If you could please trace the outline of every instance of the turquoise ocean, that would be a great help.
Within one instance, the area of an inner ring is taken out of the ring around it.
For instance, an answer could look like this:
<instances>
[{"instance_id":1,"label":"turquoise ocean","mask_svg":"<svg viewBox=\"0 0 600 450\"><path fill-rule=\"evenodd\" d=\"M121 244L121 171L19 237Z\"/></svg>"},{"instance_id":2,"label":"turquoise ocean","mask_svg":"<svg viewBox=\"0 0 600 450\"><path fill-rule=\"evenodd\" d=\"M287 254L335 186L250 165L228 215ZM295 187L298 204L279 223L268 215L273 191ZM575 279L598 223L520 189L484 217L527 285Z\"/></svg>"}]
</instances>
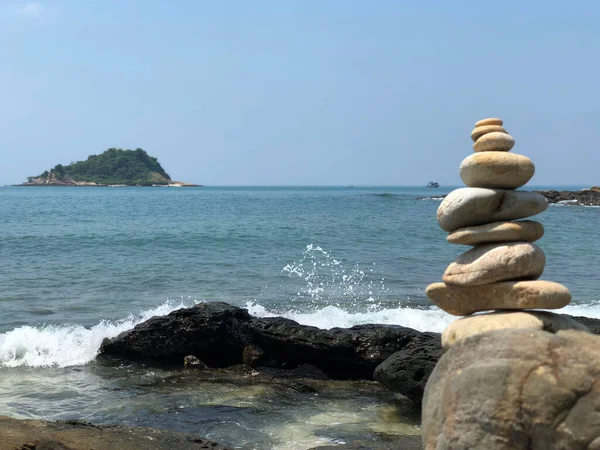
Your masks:
<instances>
[{"instance_id":1,"label":"turquoise ocean","mask_svg":"<svg viewBox=\"0 0 600 450\"><path fill-rule=\"evenodd\" d=\"M102 339L114 336L148 318L201 302L224 301L246 308L255 316L281 315L319 328L344 327L366 323L396 324L439 333L453 318L431 306L423 292L427 284L439 280L446 266L467 247L447 244L435 218L440 199L420 198L445 194L452 190L405 187L269 187L124 188L0 187L0 413L22 418L79 419L100 423L155 426L196 433L242 449L304 449L317 444L348 441L356 435L374 438L393 433L418 433L418 418L403 414L393 398L371 383L333 385L320 397L275 391L269 386L228 382L200 383L181 371L135 363L110 363L96 357ZM600 208L556 205L537 217L547 230L540 244L548 259L543 278L568 285L574 300L564 312L600 318L600 279L597 274L600 250L597 236Z\"/></svg>"}]
</instances>

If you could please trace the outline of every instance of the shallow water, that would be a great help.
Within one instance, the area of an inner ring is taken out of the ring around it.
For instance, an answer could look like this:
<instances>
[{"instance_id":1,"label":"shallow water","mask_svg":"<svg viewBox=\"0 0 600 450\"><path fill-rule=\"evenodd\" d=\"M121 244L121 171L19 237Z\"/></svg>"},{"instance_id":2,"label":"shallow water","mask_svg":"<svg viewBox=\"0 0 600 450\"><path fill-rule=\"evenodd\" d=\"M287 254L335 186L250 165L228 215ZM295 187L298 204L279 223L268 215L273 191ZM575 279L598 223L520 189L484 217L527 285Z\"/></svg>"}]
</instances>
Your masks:
<instances>
[{"instance_id":1,"label":"shallow water","mask_svg":"<svg viewBox=\"0 0 600 450\"><path fill-rule=\"evenodd\" d=\"M445 235L434 221L439 200L416 198L447 193L445 189L399 188L23 188L0 187L0 412L15 416L54 419L80 418L92 421L160 426L193 432L244 448L307 448L316 443L348 440L360 433L405 433L413 430L417 419L402 415L393 398L369 383L356 396L350 387L326 387L317 396L284 391L260 383L200 381L177 370L97 361L96 354L103 338L113 336L150 317L199 302L220 300L246 307L256 316L283 315L303 323L327 328L368 323L398 324L422 330L441 331L453 318L431 307L424 294L425 285L440 279L445 267L465 248L445 244ZM598 280L593 271L600 253L600 240L594 238L600 209L553 205L539 217L547 231L540 243L548 258L543 278L562 282L572 290L574 301L565 311L600 318Z\"/></svg>"}]
</instances>

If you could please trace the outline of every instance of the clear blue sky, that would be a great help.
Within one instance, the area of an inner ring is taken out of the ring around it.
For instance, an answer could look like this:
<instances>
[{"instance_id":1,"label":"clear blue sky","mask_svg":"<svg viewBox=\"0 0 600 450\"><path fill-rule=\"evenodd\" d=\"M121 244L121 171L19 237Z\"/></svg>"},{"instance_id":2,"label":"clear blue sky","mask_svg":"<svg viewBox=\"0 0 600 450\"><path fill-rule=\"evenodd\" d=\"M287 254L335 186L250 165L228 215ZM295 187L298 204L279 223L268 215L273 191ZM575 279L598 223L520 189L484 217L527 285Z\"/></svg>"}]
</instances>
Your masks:
<instances>
[{"instance_id":1,"label":"clear blue sky","mask_svg":"<svg viewBox=\"0 0 600 450\"><path fill-rule=\"evenodd\" d=\"M0 0L0 184L18 183L59 163L65 164L112 147L143 148L156 157L174 179L211 185L422 185L432 179L446 185L460 184L458 165L472 150L469 134L476 119L498 115L516 139L515 151L533 158L537 169L532 185L600 184L600 3L596 1L428 1L274 0L270 1L134 0L56 0L22 1Z\"/></svg>"}]
</instances>

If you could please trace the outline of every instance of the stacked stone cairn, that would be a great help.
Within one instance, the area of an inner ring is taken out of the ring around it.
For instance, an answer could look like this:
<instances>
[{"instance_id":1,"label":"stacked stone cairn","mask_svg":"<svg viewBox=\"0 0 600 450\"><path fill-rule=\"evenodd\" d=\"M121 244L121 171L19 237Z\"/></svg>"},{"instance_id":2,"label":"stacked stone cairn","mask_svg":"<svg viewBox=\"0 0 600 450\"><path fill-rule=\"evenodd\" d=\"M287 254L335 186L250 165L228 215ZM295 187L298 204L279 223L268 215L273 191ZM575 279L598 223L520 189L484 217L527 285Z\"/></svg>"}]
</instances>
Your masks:
<instances>
[{"instance_id":1,"label":"stacked stone cairn","mask_svg":"<svg viewBox=\"0 0 600 450\"><path fill-rule=\"evenodd\" d=\"M453 322L442 334L442 345L447 348L457 341L472 335L500 329L519 328L532 328L555 332L561 329L586 329L568 316L541 311L523 311L534 309L559 309L570 303L571 295L566 287L555 282L538 280L545 268L545 254L535 243L545 234L542 224L532 220L521 220L543 212L549 206L546 198L540 194L516 190L527 183L534 175L534 164L528 157L510 152L516 141L503 127L503 121L494 117L477 121L471 135L474 153L463 160L460 166L460 176L467 187L455 190L445 197L437 212L437 219L441 228L449 233L447 239L449 243L473 246L449 265L443 275L443 283L430 284L426 290L428 297L443 310L456 316L470 316ZM469 315L485 311L496 311L492 313Z\"/></svg>"}]
</instances>

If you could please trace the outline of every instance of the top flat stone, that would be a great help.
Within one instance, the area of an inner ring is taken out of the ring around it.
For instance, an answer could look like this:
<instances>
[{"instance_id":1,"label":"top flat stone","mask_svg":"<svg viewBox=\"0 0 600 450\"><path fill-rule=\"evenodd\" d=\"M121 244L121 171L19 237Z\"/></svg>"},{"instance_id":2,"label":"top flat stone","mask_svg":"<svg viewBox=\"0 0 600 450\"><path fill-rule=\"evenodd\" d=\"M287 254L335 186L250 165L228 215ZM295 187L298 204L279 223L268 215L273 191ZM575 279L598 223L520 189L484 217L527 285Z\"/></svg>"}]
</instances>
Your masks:
<instances>
[{"instance_id":1,"label":"top flat stone","mask_svg":"<svg viewBox=\"0 0 600 450\"><path fill-rule=\"evenodd\" d=\"M437 211L437 219L440 226L443 230L451 232L460 228L502 221L508 221L526 218L540 213L548 208L548 200L543 196L534 192L530 192L482 188L459 188L447 195L440 205Z\"/></svg>"},{"instance_id":2,"label":"top flat stone","mask_svg":"<svg viewBox=\"0 0 600 450\"><path fill-rule=\"evenodd\" d=\"M473 141L477 141L480 137L486 134L494 132L499 132L507 134L509 133L501 126L499 125L487 125L474 128L471 133L471 137Z\"/></svg>"},{"instance_id":3,"label":"top flat stone","mask_svg":"<svg viewBox=\"0 0 600 450\"><path fill-rule=\"evenodd\" d=\"M475 123L475 127L477 127L489 125L497 125L501 126L503 125L503 121L501 119L497 118L487 118L478 121Z\"/></svg>"}]
</instances>

